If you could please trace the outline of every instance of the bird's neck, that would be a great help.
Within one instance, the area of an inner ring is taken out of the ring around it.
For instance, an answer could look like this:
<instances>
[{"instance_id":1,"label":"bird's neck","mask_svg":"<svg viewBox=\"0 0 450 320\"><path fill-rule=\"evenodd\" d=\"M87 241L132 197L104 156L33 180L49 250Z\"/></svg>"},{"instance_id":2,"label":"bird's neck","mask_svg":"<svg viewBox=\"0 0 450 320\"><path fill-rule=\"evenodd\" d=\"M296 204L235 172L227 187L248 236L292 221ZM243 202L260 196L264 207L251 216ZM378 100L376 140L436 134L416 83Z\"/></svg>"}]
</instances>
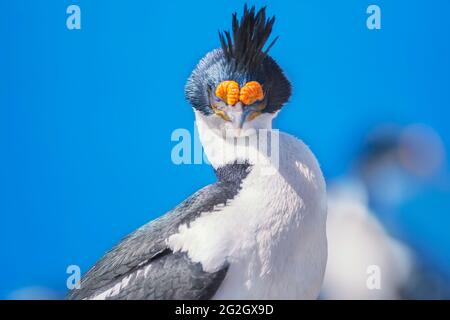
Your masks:
<instances>
[{"instance_id":1,"label":"bird's neck","mask_svg":"<svg viewBox=\"0 0 450 320\"><path fill-rule=\"evenodd\" d=\"M229 135L224 135L215 131L209 127L206 118L200 112L196 112L196 124L198 129L199 137L209 162L216 170L226 166L240 164L240 165L256 167L262 166L263 167L269 164L273 165L274 162L278 160L279 153L278 146L278 131L271 128L271 121L260 121L251 135L237 137Z\"/></svg>"}]
</instances>

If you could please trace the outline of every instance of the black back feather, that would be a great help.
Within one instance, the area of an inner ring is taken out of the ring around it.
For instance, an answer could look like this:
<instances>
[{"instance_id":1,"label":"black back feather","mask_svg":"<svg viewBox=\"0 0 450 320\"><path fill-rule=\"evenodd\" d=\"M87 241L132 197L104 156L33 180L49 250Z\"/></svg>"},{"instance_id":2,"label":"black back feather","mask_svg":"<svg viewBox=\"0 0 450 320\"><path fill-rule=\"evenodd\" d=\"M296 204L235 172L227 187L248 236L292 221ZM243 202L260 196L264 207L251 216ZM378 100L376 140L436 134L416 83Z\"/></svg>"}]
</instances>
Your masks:
<instances>
[{"instance_id":1,"label":"black back feather","mask_svg":"<svg viewBox=\"0 0 450 320\"><path fill-rule=\"evenodd\" d=\"M243 17L239 21L237 17L237 12L232 15L232 34L228 31L219 32L219 36L223 53L228 62L235 63L236 69L245 69L247 70L257 68L262 62L267 55L270 48L274 45L278 38L277 36L264 50L264 47L270 36L275 20L274 16L270 18L266 19L266 7L261 8L256 14L254 5L249 9L245 4Z\"/></svg>"}]
</instances>

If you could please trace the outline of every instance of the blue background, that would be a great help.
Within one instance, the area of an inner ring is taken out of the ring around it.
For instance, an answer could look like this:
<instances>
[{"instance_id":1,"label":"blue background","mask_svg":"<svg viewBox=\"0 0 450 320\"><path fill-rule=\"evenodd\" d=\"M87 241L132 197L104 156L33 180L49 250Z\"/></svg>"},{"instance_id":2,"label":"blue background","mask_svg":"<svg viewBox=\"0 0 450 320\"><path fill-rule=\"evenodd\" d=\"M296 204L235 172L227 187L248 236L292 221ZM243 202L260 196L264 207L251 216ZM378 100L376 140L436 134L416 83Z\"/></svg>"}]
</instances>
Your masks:
<instances>
[{"instance_id":1,"label":"blue background","mask_svg":"<svg viewBox=\"0 0 450 320\"><path fill-rule=\"evenodd\" d=\"M76 264L84 271L119 239L139 226L169 210L199 188L216 180L209 165L173 165L171 158L171 132L177 128L193 129L194 121L192 110L184 98L183 89L186 79L197 62L208 51L218 46L217 29L229 29L232 12L242 12L243 1L118 1L95 0L50 1L0 0L0 298L6 298L13 291L23 287L43 286L64 294L67 265ZM270 53L285 70L294 87L292 99L275 121L275 127L304 139L317 156L328 179L342 175L348 168L363 133L374 124L387 121L402 124L418 122L430 125L440 134L447 149L450 145L450 26L448 22L450 2L446 0L421 1L331 1L304 0L300 1L251 1L258 6L268 3L268 12L277 16L274 34L281 37ZM425 220L419 213L406 221L407 229L421 245L433 248L442 265L450 266L448 231L450 224L449 188L447 183L442 189L411 207L440 211L439 220L422 229ZM382 9L382 30L373 31L366 29L366 7L374 2ZM80 5L82 14L82 30L66 29L66 8L71 4Z\"/></svg>"}]
</instances>

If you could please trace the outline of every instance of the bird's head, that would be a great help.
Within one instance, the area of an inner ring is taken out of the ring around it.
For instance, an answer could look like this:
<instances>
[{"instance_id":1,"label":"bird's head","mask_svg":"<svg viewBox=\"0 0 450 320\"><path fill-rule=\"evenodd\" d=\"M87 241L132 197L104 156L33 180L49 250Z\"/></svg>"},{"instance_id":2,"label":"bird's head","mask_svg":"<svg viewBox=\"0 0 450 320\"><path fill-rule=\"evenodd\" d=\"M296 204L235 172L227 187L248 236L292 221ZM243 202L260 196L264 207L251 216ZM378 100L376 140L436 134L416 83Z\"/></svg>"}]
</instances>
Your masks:
<instances>
[{"instance_id":1,"label":"bird's head","mask_svg":"<svg viewBox=\"0 0 450 320\"><path fill-rule=\"evenodd\" d=\"M232 31L219 32L221 47L208 53L198 64L187 81L185 89L186 97L210 129L218 131L222 134L247 135L254 131L250 129L271 128L272 119L291 95L291 87L290 83L277 63L267 53L277 39L266 45L271 33L275 18L266 18L265 7L255 13L255 7L249 9L245 6L243 15L239 21L235 12L232 18Z\"/></svg>"}]
</instances>

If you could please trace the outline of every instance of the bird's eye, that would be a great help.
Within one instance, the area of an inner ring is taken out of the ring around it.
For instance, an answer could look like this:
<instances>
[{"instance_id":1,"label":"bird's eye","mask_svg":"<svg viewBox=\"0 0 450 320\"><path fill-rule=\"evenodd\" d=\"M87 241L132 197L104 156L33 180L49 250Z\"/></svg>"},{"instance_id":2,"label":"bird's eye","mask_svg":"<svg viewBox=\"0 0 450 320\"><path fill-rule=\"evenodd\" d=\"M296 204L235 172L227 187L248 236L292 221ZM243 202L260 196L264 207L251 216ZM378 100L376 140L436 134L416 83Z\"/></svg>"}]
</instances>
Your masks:
<instances>
[{"instance_id":1,"label":"bird's eye","mask_svg":"<svg viewBox=\"0 0 450 320\"><path fill-rule=\"evenodd\" d=\"M214 95L213 98L215 102L221 102L222 100L218 97Z\"/></svg>"}]
</instances>

